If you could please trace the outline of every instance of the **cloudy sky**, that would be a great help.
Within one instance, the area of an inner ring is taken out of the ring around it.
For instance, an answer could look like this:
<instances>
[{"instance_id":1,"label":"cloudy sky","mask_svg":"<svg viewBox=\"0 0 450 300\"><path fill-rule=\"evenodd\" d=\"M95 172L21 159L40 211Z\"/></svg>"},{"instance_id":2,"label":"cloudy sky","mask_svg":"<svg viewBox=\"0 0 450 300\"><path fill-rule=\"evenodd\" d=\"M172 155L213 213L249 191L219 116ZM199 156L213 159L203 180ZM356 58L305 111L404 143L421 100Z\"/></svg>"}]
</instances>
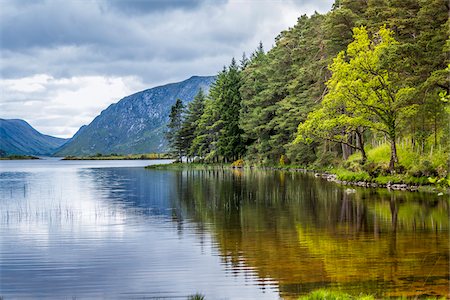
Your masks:
<instances>
[{"instance_id":1,"label":"cloudy sky","mask_svg":"<svg viewBox=\"0 0 450 300\"><path fill-rule=\"evenodd\" d=\"M234 57L240 58L243 52L251 53L261 40L267 50L271 48L277 33L294 25L299 15L330 11L333 0L111 0L80 0L76 1L24 0L11 1L0 0L0 119L23 118L41 132L61 137L71 137L81 125L89 124L93 118L109 105L132 93L166 83L181 81L193 75L214 75Z\"/></svg>"}]
</instances>

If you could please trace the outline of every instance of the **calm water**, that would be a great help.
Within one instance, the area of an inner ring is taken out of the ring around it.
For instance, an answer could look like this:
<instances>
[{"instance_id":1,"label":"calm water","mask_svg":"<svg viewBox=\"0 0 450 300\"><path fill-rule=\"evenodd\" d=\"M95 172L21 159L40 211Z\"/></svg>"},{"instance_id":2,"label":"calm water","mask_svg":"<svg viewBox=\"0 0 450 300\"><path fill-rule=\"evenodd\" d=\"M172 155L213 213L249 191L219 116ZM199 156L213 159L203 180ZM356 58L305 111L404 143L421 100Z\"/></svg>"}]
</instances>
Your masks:
<instances>
[{"instance_id":1,"label":"calm water","mask_svg":"<svg viewBox=\"0 0 450 300\"><path fill-rule=\"evenodd\" d=\"M210 299L291 299L320 287L339 288L355 295L363 291L383 296L449 295L449 198L427 194L361 190L352 193L341 187L298 173L229 170L221 171L168 171L146 170L141 167L155 161L72 161L40 160L36 161L0 161L0 296L6 298L75 298L80 299L103 298L185 298L198 292Z\"/></svg>"}]
</instances>

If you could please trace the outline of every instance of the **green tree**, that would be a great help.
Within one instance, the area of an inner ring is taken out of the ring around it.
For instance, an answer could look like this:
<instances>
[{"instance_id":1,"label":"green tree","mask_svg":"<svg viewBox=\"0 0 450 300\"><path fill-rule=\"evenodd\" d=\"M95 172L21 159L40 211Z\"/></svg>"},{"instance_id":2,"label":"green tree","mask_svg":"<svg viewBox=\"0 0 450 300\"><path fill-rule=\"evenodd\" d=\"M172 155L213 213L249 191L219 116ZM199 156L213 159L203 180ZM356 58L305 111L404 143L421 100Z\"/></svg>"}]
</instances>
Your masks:
<instances>
[{"instance_id":1,"label":"green tree","mask_svg":"<svg viewBox=\"0 0 450 300\"><path fill-rule=\"evenodd\" d=\"M248 62L246 68L242 71L241 78L241 85L240 92L242 99L239 123L240 127L243 131L243 138L246 143L247 149L247 157L255 161L261 161L264 159L259 155L264 152L267 146L268 134L265 129L265 125L268 121L268 117L266 117L266 107L269 105L263 101L263 92L267 89L268 83L268 77L270 76L266 70L268 60L263 48L262 43L260 43L258 48L251 56L250 62Z\"/></svg>"},{"instance_id":2,"label":"green tree","mask_svg":"<svg viewBox=\"0 0 450 300\"><path fill-rule=\"evenodd\" d=\"M242 99L240 93L241 79L240 70L234 58L233 58L225 73L225 77L223 84L220 88L221 92L216 99L220 113L220 121L222 125L218 139L218 152L226 161L235 160L240 157L241 157L245 149L242 139L242 131L239 125L239 117Z\"/></svg>"},{"instance_id":3,"label":"green tree","mask_svg":"<svg viewBox=\"0 0 450 300\"><path fill-rule=\"evenodd\" d=\"M194 138L195 138L196 130L199 125L200 120L202 115L204 111L205 101L205 94L201 88L195 97L194 97L193 101L188 104L182 124L180 131L180 135L182 139L182 146L186 153L188 161L189 157L193 157L198 156L197 149L192 147Z\"/></svg>"},{"instance_id":4,"label":"green tree","mask_svg":"<svg viewBox=\"0 0 450 300\"><path fill-rule=\"evenodd\" d=\"M208 95L205 101L203 114L201 115L194 133L195 137L192 143L190 151L194 153L206 161L217 161L218 157L217 144L219 135L223 127L223 122L221 119L221 104L219 99L222 97L224 84L226 77L226 67L217 76L216 81L212 84Z\"/></svg>"},{"instance_id":5,"label":"green tree","mask_svg":"<svg viewBox=\"0 0 450 300\"><path fill-rule=\"evenodd\" d=\"M181 130L183 122L183 112L185 107L181 99L177 99L175 104L171 108L169 116L168 130L166 133L166 137L168 141L170 150L172 154L177 156L178 160L181 161L185 150L183 142L183 138L181 134Z\"/></svg>"},{"instance_id":6,"label":"green tree","mask_svg":"<svg viewBox=\"0 0 450 300\"><path fill-rule=\"evenodd\" d=\"M329 100L345 104L345 110L351 113L353 118L366 120L365 124L375 130L385 133L391 145L390 170L393 171L398 161L396 142L399 134L399 122L403 113L416 108L409 102L414 89L406 85L401 75L390 68L392 64L391 55L395 51L398 44L393 37L393 32L385 27L381 28L376 36L371 40L365 27L354 28L354 41L350 43L346 50L339 53L331 65L332 77L328 82L329 92L327 96Z\"/></svg>"},{"instance_id":7,"label":"green tree","mask_svg":"<svg viewBox=\"0 0 450 300\"><path fill-rule=\"evenodd\" d=\"M337 102L335 98L326 96L320 108L310 113L305 121L299 124L296 138L294 143L305 142L309 143L318 139L334 142L342 144L342 150L343 160L347 159L350 153L347 149L347 147L361 151L362 156L362 163L366 163L367 157L364 147L364 132L369 125L365 118L360 114L347 111L344 102Z\"/></svg>"}]
</instances>

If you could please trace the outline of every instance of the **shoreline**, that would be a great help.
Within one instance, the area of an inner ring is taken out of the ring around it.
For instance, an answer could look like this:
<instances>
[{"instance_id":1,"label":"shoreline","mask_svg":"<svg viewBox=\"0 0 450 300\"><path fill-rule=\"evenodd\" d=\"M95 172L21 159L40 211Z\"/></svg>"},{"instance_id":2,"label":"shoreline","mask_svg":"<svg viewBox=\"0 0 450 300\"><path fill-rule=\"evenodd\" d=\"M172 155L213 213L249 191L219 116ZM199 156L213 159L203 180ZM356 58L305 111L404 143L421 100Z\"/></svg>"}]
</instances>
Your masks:
<instances>
[{"instance_id":1,"label":"shoreline","mask_svg":"<svg viewBox=\"0 0 450 300\"><path fill-rule=\"evenodd\" d=\"M340 180L337 174L336 174L331 171L327 171L297 167L275 166L233 166L230 164L213 164L191 163L173 163L171 164L164 164L150 165L145 167L146 169L165 170L173 170L194 169L198 170L225 169L257 170L281 171L294 172L298 172L312 175L317 178L345 186L368 188L384 188L390 190L417 192L437 193L440 197L445 194L450 195L450 188L440 187L431 185L409 184L405 183L389 182L385 184L382 184L371 181L356 181Z\"/></svg>"},{"instance_id":2,"label":"shoreline","mask_svg":"<svg viewBox=\"0 0 450 300\"><path fill-rule=\"evenodd\" d=\"M63 158L60 160L67 161L92 161L109 160L162 160L167 158L118 158L112 157L110 158Z\"/></svg>"},{"instance_id":3,"label":"shoreline","mask_svg":"<svg viewBox=\"0 0 450 300\"><path fill-rule=\"evenodd\" d=\"M159 156L144 154L141 155L122 155L106 156L108 155L102 156L67 156L62 158L61 160L68 161L76 161L80 160L87 161L111 160L156 160L171 159L162 155Z\"/></svg>"},{"instance_id":4,"label":"shoreline","mask_svg":"<svg viewBox=\"0 0 450 300\"><path fill-rule=\"evenodd\" d=\"M0 160L5 160L3 161L10 160L39 160L40 158L35 156L31 156L25 155L24 156L18 155L11 155L13 156L1 157L0 156Z\"/></svg>"}]
</instances>

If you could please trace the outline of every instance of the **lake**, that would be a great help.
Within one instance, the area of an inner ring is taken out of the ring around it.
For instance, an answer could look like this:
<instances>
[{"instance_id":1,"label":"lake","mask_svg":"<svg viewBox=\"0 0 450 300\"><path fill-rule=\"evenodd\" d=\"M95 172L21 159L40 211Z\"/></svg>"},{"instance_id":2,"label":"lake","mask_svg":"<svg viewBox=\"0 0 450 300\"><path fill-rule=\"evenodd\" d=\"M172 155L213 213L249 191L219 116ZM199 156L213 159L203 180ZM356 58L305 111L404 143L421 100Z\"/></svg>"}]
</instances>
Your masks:
<instances>
[{"instance_id":1,"label":"lake","mask_svg":"<svg viewBox=\"0 0 450 300\"><path fill-rule=\"evenodd\" d=\"M17 298L74 298L81 299L104 298L131 298L186 299L190 295L201 293L208 299L292 299L319 288L335 288L352 294L371 293L380 297L397 296L447 296L449 292L449 201L447 196L396 191L361 189L353 190L321 180L307 174L279 171L235 170L147 170L142 166L162 161L61 161L56 158L32 161L0 161L0 294L4 299Z\"/></svg>"}]
</instances>

